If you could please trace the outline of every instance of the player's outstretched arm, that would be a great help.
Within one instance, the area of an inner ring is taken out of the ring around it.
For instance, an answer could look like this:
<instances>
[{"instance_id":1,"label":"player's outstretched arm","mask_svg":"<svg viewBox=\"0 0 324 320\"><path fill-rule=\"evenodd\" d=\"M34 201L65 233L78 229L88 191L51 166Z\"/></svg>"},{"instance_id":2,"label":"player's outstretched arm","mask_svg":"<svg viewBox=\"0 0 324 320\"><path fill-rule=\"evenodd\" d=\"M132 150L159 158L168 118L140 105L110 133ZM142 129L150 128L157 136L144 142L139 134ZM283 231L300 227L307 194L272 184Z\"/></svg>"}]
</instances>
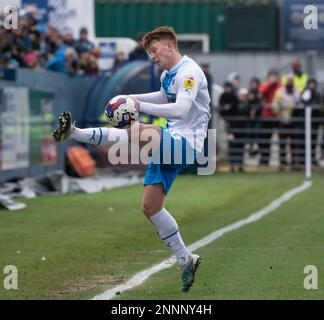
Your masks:
<instances>
[{"instance_id":1,"label":"player's outstretched arm","mask_svg":"<svg viewBox=\"0 0 324 320\"><path fill-rule=\"evenodd\" d=\"M181 97L182 98L178 97L175 103L157 104L150 103L146 102L140 102L139 107L139 111L155 116L173 119L181 119L185 117L187 115L191 108L193 104L192 100Z\"/></svg>"},{"instance_id":2,"label":"player's outstretched arm","mask_svg":"<svg viewBox=\"0 0 324 320\"><path fill-rule=\"evenodd\" d=\"M130 97L135 98L142 102L145 102L159 104L165 103L168 101L163 96L161 93L161 91L158 91L149 93L141 94L131 94Z\"/></svg>"}]
</instances>

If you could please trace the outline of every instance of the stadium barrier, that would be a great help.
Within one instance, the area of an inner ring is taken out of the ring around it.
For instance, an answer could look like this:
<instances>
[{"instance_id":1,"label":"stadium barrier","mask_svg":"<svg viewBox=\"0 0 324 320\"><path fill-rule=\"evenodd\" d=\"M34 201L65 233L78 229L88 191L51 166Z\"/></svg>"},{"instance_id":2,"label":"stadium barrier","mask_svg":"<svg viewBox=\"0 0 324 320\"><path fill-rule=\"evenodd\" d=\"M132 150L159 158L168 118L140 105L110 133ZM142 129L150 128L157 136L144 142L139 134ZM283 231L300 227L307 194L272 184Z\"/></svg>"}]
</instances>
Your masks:
<instances>
[{"instance_id":1,"label":"stadium barrier","mask_svg":"<svg viewBox=\"0 0 324 320\"><path fill-rule=\"evenodd\" d=\"M321 112L320 106L310 106L304 108L303 114L295 117L285 118L273 117L265 118L259 117L252 119L246 116L222 116L217 112L217 164L218 168L228 168L232 171L238 170L241 171L268 168L278 170L305 170L305 174L307 178L311 178L311 168L313 164L316 169L323 170L324 166L323 155L323 129L324 119L317 110Z\"/></svg>"},{"instance_id":2,"label":"stadium barrier","mask_svg":"<svg viewBox=\"0 0 324 320\"><path fill-rule=\"evenodd\" d=\"M87 93L95 78L87 77L70 77L60 73L18 69L15 81L0 80L0 182L12 179L36 176L55 170L63 170L65 166L65 151L67 147L73 144L72 142L56 145L53 141L51 134L59 114L67 109L71 111L77 121L81 121Z\"/></svg>"}]
</instances>

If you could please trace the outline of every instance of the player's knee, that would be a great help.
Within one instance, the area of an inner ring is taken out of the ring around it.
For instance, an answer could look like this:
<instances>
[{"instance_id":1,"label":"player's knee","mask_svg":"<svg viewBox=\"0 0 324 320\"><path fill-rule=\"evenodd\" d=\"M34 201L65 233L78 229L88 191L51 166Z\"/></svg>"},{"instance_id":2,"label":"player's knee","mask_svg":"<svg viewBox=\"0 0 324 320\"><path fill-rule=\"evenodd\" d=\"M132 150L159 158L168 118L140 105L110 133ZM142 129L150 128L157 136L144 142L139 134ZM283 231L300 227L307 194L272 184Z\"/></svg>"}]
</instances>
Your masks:
<instances>
[{"instance_id":1,"label":"player's knee","mask_svg":"<svg viewBox=\"0 0 324 320\"><path fill-rule=\"evenodd\" d=\"M144 200L142 203L142 210L144 214L148 217L153 215L158 212L162 209L162 206L159 204L153 204L148 202Z\"/></svg>"}]
</instances>

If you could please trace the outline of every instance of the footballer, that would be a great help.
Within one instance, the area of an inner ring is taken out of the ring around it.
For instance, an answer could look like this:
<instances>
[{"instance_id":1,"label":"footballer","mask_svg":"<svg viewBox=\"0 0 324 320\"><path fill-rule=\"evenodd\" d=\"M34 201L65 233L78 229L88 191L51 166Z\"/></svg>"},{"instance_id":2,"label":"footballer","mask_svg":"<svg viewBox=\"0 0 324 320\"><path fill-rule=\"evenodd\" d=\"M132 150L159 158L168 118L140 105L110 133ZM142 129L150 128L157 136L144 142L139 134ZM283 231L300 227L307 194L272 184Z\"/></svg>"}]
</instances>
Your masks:
<instances>
[{"instance_id":1,"label":"footballer","mask_svg":"<svg viewBox=\"0 0 324 320\"><path fill-rule=\"evenodd\" d=\"M157 138L154 143L151 160L147 168L144 180L144 191L142 203L142 209L145 215L155 227L161 239L174 255L179 263L181 274L181 292L187 292L193 284L196 271L201 261L200 256L189 252L182 238L177 222L164 206L165 199L173 183L179 172L193 163L197 154L202 151L207 131L210 115L208 87L206 77L197 63L185 55L181 55L178 49L176 35L172 27L161 26L145 34L143 44L148 55L159 67L161 71L161 86L160 91L143 94L129 95L135 101L136 109L140 112L168 119L166 128L150 124L134 123L132 127L125 129L111 128L93 128L81 129L76 127L73 123L69 112L63 112L59 119L59 128L53 132L54 139L58 142L68 139L73 139L80 142L96 145L111 145L111 141L116 141L115 137L119 137L119 143L123 142L127 144L136 140L140 148L146 145L148 141L140 141L140 135L145 130L152 130ZM175 161L176 155L180 153L182 162ZM138 130L132 130L133 126L138 126ZM165 142L170 140L171 144L166 144ZM170 157L164 157L167 152Z\"/></svg>"}]
</instances>

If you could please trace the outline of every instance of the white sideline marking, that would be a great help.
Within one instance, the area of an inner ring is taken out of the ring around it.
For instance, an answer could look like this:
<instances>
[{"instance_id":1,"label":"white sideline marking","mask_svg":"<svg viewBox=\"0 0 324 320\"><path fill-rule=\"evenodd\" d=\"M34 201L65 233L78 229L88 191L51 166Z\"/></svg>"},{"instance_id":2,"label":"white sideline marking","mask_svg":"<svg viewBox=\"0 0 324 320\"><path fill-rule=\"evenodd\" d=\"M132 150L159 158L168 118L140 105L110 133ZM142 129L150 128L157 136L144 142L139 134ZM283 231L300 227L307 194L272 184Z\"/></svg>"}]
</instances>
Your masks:
<instances>
[{"instance_id":1,"label":"white sideline marking","mask_svg":"<svg viewBox=\"0 0 324 320\"><path fill-rule=\"evenodd\" d=\"M295 195L306 190L312 185L312 181L304 181L301 185L284 193L283 195L273 201L267 206L246 218L233 223L225 227L215 231L198 241L188 246L189 251L194 251L208 244L229 232L237 229L245 225L256 221L278 208L285 202L289 201ZM125 283L108 290L102 294L95 296L92 300L109 300L115 297L116 292L120 293L124 291L132 288L141 284L153 274L167 268L171 267L176 261L174 257L162 261L159 265L155 265L136 274Z\"/></svg>"}]
</instances>

